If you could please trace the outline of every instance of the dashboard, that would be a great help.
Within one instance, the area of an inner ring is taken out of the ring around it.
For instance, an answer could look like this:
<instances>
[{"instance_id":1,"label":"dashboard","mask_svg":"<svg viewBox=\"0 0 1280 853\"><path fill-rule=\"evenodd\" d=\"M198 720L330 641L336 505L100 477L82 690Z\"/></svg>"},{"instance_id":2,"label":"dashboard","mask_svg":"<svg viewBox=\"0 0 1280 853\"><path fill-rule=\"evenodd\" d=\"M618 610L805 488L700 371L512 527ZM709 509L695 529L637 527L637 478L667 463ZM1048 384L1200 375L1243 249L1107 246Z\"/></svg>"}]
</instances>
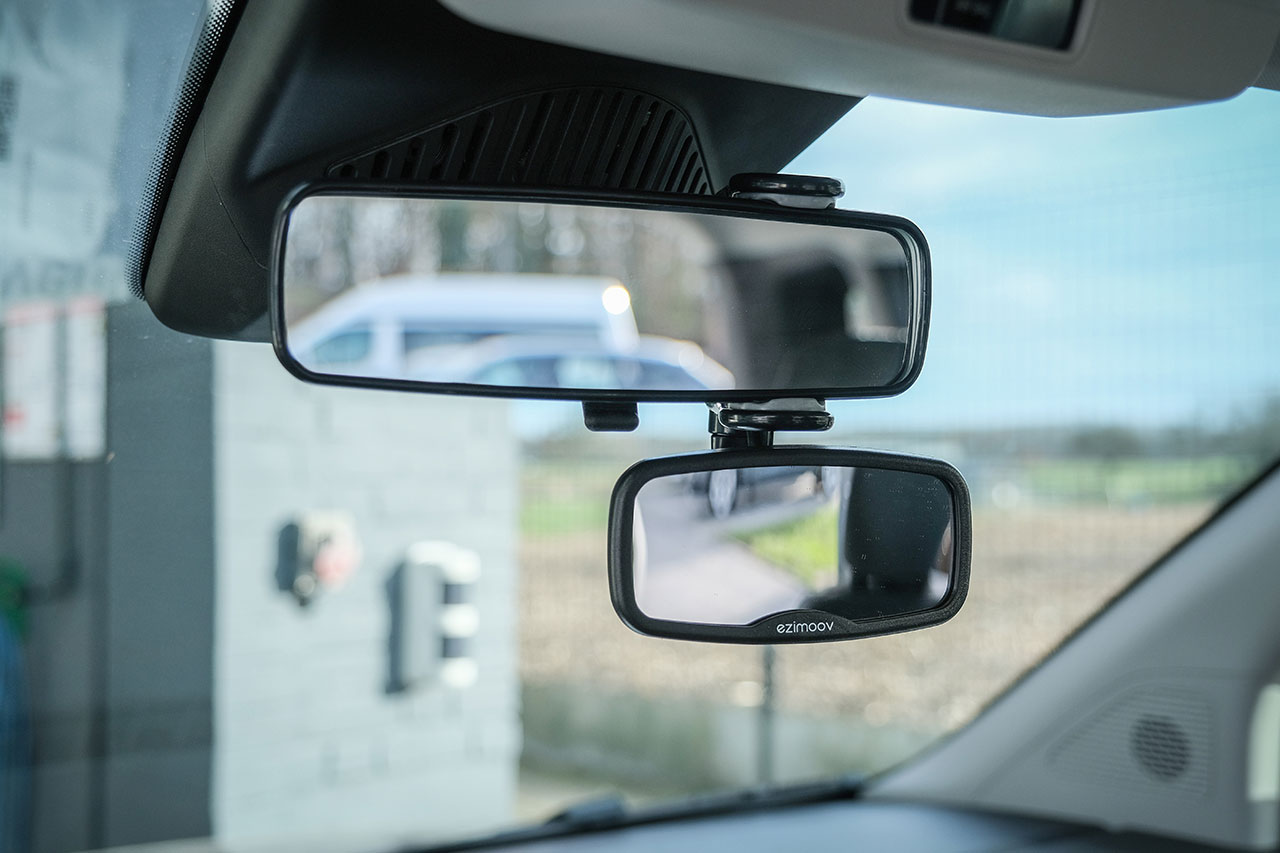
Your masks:
<instances>
[{"instance_id":1,"label":"dashboard","mask_svg":"<svg viewBox=\"0 0 1280 853\"><path fill-rule=\"evenodd\" d=\"M703 853L709 850L730 850L739 853L796 851L891 850L901 853L967 853L971 851L1040 851L1044 853L1073 853L1077 851L1162 851L1166 853L1185 853L1223 849L1137 833L1117 832L1070 823L918 804L879 801L829 803L724 816L666 822L495 847L467 845L456 849L496 849L535 853L570 851L577 853L644 851Z\"/></svg>"}]
</instances>

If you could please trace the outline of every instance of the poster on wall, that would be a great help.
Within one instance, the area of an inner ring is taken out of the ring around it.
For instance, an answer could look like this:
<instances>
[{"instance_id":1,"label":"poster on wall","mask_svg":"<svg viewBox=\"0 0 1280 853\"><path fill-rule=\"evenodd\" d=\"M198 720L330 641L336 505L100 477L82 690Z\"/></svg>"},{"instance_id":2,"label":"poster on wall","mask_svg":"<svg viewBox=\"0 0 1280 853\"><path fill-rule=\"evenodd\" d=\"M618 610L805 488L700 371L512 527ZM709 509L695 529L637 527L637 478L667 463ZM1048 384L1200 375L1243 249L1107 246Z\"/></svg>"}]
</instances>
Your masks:
<instances>
[{"instance_id":1,"label":"poster on wall","mask_svg":"<svg viewBox=\"0 0 1280 853\"><path fill-rule=\"evenodd\" d=\"M0 317L3 327L3 454L6 459L36 461L64 458L81 460L99 458L105 453L106 340L104 303L100 298L86 297L63 303L43 301L9 306Z\"/></svg>"},{"instance_id":2,"label":"poster on wall","mask_svg":"<svg viewBox=\"0 0 1280 853\"><path fill-rule=\"evenodd\" d=\"M13 460L39 460L56 458L60 443L58 407L58 312L56 302L37 302L10 306L3 315L3 449L5 458Z\"/></svg>"},{"instance_id":3,"label":"poster on wall","mask_svg":"<svg viewBox=\"0 0 1280 853\"><path fill-rule=\"evenodd\" d=\"M127 91L128 4L70 3L0 3L0 277L36 277L30 268L36 264L85 262L98 254L117 205L114 187L114 167ZM88 126L99 132L78 132Z\"/></svg>"},{"instance_id":4,"label":"poster on wall","mask_svg":"<svg viewBox=\"0 0 1280 853\"><path fill-rule=\"evenodd\" d=\"M62 376L64 453L69 458L79 460L99 458L105 454L106 338L106 316L104 301L95 297L82 297L65 304L63 311L63 366Z\"/></svg>"},{"instance_id":5,"label":"poster on wall","mask_svg":"<svg viewBox=\"0 0 1280 853\"><path fill-rule=\"evenodd\" d=\"M123 255L123 230L132 220L132 210L121 205L116 183L133 179L151 160L147 151L140 167L130 145L122 149L120 130L131 104L156 102L143 116L163 107L167 100L156 91L156 84L134 72L146 64L130 65L130 17L156 13L129 3L53 3L35 2L0 2L0 313L9 305L93 294L121 302L129 296L125 279L102 261Z\"/></svg>"}]
</instances>

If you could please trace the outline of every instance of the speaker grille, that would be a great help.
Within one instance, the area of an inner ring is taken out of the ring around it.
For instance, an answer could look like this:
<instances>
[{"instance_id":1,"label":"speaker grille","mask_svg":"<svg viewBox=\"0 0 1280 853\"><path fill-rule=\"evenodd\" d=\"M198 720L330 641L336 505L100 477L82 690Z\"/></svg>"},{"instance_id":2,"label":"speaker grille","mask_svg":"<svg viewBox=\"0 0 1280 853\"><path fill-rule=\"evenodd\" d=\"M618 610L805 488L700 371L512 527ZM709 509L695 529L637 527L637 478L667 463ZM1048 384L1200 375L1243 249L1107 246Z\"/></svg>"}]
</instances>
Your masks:
<instances>
[{"instance_id":1,"label":"speaker grille","mask_svg":"<svg viewBox=\"0 0 1280 853\"><path fill-rule=\"evenodd\" d=\"M327 171L329 178L414 184L444 183L614 189L699 194L712 193L711 179L691 123L682 111L664 100L632 90L594 87L559 89L515 97L438 124L393 143L333 164Z\"/></svg>"},{"instance_id":2,"label":"speaker grille","mask_svg":"<svg viewBox=\"0 0 1280 853\"><path fill-rule=\"evenodd\" d=\"M1054 770L1075 780L1136 790L1204 797L1211 787L1211 759L1213 743L1213 720L1210 702L1198 692L1174 687L1152 687L1133 690L1111 703L1066 734L1050 748L1046 759Z\"/></svg>"},{"instance_id":3,"label":"speaker grille","mask_svg":"<svg viewBox=\"0 0 1280 853\"><path fill-rule=\"evenodd\" d=\"M1131 732L1131 750L1140 767L1157 781L1168 782L1175 780L1186 772L1190 764L1191 746L1183 729L1167 716L1143 716L1134 723Z\"/></svg>"}]
</instances>

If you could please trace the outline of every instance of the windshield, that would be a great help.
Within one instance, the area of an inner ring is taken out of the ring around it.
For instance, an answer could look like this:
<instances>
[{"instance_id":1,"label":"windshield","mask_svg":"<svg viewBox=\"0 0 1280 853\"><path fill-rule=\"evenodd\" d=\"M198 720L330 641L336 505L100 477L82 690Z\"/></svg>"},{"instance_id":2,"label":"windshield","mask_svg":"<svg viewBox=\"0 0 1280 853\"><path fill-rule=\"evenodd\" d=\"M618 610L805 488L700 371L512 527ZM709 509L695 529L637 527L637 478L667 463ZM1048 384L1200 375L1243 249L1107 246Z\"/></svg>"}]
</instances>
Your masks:
<instances>
[{"instance_id":1,"label":"windshield","mask_svg":"<svg viewBox=\"0 0 1280 853\"><path fill-rule=\"evenodd\" d=\"M267 345L193 339L164 329L125 288L123 256L167 110L178 87L202 4L15 3L0 7L0 304L4 405L0 501L0 852L85 849L208 837L221 849L318 841L360 849L467 837L547 818L583 798L617 792L632 801L680 800L705 790L875 772L899 763L965 723L1280 454L1280 384L1273 332L1280 324L1275 211L1280 200L1280 93L1252 91L1225 103L1130 116L1038 119L865 99L786 169L841 178L848 188L842 207L909 216L929 238L935 280L928 355L919 382L900 398L832 403L837 425L820 442L923 453L951 461L968 480L975 506L970 600L950 623L915 633L846 643L761 649L642 638L621 625L610 604L604 564L607 499L617 475L639 458L707 447L704 405L645 405L635 434L589 434L576 404L387 394L304 385L286 374ZM753 519L751 482L730 510L754 556L805 568L806 530ZM351 327L320 345L335 363L368 356L373 330ZM503 360L494 370L551 370L533 356ZM661 359L625 367L676 371Z\"/></svg>"}]
</instances>

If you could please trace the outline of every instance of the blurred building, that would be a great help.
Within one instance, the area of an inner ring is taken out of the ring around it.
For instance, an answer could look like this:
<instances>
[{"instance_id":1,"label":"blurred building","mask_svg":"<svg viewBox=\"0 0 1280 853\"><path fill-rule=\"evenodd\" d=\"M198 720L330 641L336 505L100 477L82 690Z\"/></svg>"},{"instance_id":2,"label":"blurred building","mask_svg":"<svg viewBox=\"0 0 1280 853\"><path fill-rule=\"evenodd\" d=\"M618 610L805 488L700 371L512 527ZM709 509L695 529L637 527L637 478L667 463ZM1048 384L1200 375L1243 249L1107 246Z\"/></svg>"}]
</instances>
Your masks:
<instances>
[{"instance_id":1,"label":"blurred building","mask_svg":"<svg viewBox=\"0 0 1280 853\"><path fill-rule=\"evenodd\" d=\"M14 338L28 345L20 363L26 375L49 369L41 384L8 402L0 554L22 573L26 594L21 607L31 726L32 847L37 850L68 850L210 835L221 848L281 838L399 838L476 830L507 818L513 802L519 742L515 635L516 449L500 402L425 398L324 389L304 385L283 372L266 346L195 340L163 331L142 305L118 305L85 321L49 302ZM473 637L449 648L433 626L393 631L406 612L430 619L448 578L415 587L420 603L405 602L392 583L415 542L444 541L474 553L481 569L465 593L479 620ZM355 547L337 571L284 546L289 527L336 517L354 534ZM406 642L416 643L417 678L407 683L393 670ZM443 656L461 651L475 678L447 680ZM293 581L321 565L303 596ZM101 359L97 395L90 387L94 358ZM74 396L91 407L77 415L65 404ZM53 420L41 419L44 398L52 398Z\"/></svg>"},{"instance_id":2,"label":"blurred building","mask_svg":"<svg viewBox=\"0 0 1280 853\"><path fill-rule=\"evenodd\" d=\"M350 392L302 385L280 368L268 346L189 338L165 330L127 290L124 258L142 190L206 3L145 0L123 4L19 2L0 6L0 368L3 390L0 502L0 853L97 848L181 838L209 838L220 850L278 839L407 837L464 833L505 819L512 804L519 744L515 635L516 448L502 403ZM468 637L448 639L440 618L450 576L441 567L418 567L412 584L396 585L412 545L442 541L473 557ZM463 794L478 787L490 793L481 802ZM460 663L469 677L445 679Z\"/></svg>"}]
</instances>

